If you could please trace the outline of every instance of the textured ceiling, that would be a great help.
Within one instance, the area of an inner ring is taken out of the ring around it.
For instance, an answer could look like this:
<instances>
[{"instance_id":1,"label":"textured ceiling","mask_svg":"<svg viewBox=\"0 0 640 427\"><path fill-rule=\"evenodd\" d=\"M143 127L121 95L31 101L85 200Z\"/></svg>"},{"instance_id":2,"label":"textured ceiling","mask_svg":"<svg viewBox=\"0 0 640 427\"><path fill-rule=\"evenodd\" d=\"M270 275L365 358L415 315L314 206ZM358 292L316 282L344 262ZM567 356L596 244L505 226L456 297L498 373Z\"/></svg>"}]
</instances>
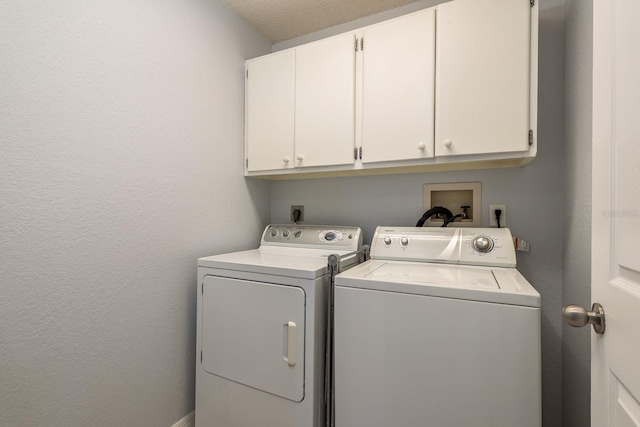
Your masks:
<instances>
[{"instance_id":1,"label":"textured ceiling","mask_svg":"<svg viewBox=\"0 0 640 427\"><path fill-rule=\"evenodd\" d=\"M333 26L411 3L418 0L222 0L234 10L263 35L273 43L287 40Z\"/></svg>"}]
</instances>

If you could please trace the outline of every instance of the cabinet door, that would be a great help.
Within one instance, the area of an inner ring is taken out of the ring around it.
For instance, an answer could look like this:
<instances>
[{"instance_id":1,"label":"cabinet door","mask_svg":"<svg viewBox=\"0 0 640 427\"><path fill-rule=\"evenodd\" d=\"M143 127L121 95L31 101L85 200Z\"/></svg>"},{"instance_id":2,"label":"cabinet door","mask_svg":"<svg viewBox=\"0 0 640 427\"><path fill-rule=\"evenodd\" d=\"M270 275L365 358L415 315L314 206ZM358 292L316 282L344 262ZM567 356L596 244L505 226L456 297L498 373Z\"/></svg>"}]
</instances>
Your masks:
<instances>
[{"instance_id":1,"label":"cabinet door","mask_svg":"<svg viewBox=\"0 0 640 427\"><path fill-rule=\"evenodd\" d=\"M436 62L436 111L435 150L436 156L524 151L528 149L529 116L530 46L531 11L529 1L517 0L456 0L438 6Z\"/></svg>"},{"instance_id":2,"label":"cabinet door","mask_svg":"<svg viewBox=\"0 0 640 427\"><path fill-rule=\"evenodd\" d=\"M294 89L295 55L294 50L289 50L247 61L246 66L248 72L246 88L246 145L247 171L253 171L274 170L294 167L293 156L294 148Z\"/></svg>"},{"instance_id":3,"label":"cabinet door","mask_svg":"<svg viewBox=\"0 0 640 427\"><path fill-rule=\"evenodd\" d=\"M364 29L363 70L362 144L363 148L362 161L367 163L382 161L427 158L433 157L434 121L435 30L435 9L429 9Z\"/></svg>"},{"instance_id":4,"label":"cabinet door","mask_svg":"<svg viewBox=\"0 0 640 427\"><path fill-rule=\"evenodd\" d=\"M297 167L349 164L354 162L355 116L355 35L346 34L296 48L295 121L295 163Z\"/></svg>"}]
</instances>

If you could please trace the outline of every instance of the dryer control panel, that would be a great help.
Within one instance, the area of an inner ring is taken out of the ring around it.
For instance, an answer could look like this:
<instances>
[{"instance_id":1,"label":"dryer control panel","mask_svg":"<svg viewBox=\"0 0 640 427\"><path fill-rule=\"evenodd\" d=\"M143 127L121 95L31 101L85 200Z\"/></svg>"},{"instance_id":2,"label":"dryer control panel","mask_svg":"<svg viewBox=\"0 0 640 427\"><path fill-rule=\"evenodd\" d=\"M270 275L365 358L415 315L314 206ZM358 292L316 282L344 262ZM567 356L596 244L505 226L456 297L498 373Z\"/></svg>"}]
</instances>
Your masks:
<instances>
[{"instance_id":1,"label":"dryer control panel","mask_svg":"<svg viewBox=\"0 0 640 427\"><path fill-rule=\"evenodd\" d=\"M505 267L516 267L516 256L512 236L508 228L454 228L385 227L381 226L376 229L372 242L371 253L371 259L404 260L418 262L434 262Z\"/></svg>"},{"instance_id":2,"label":"dryer control panel","mask_svg":"<svg viewBox=\"0 0 640 427\"><path fill-rule=\"evenodd\" d=\"M290 224L284 225L272 225L267 226L262 236L261 245L270 246L304 247L309 248L335 248L340 250L353 251L359 250L362 245L362 233L360 227L342 226L323 226Z\"/></svg>"}]
</instances>

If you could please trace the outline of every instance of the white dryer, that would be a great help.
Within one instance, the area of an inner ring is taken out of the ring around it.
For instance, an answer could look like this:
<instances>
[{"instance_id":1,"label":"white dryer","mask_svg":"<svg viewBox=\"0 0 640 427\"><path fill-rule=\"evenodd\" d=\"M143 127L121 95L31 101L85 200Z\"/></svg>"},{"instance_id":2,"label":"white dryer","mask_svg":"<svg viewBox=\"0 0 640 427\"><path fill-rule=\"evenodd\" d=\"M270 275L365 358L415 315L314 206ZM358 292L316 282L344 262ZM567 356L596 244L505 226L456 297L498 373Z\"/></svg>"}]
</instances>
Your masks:
<instances>
[{"instance_id":1,"label":"white dryer","mask_svg":"<svg viewBox=\"0 0 640 427\"><path fill-rule=\"evenodd\" d=\"M202 258L198 260L196 390L196 427L321 427L325 417L324 392L324 358L328 283L327 256L334 253L343 255L359 249L362 242L361 230L356 227L281 225L268 225L264 231L259 249ZM358 261L353 255L342 262L345 268Z\"/></svg>"},{"instance_id":2,"label":"white dryer","mask_svg":"<svg viewBox=\"0 0 640 427\"><path fill-rule=\"evenodd\" d=\"M373 238L370 260L336 276L335 289L335 427L405 427L426 426L449 427L541 427L541 375L540 298L538 293L516 269L516 256L509 229L447 228L412 228L378 227Z\"/></svg>"}]
</instances>

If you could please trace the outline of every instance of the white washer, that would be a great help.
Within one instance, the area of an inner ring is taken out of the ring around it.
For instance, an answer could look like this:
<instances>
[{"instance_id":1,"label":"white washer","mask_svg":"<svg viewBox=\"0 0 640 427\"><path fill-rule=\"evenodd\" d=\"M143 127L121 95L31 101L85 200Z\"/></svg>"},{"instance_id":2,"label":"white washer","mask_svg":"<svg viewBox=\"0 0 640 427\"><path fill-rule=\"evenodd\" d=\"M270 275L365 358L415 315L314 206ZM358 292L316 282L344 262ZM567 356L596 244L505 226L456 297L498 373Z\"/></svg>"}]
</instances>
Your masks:
<instances>
[{"instance_id":1,"label":"white washer","mask_svg":"<svg viewBox=\"0 0 640 427\"><path fill-rule=\"evenodd\" d=\"M455 228L412 228L378 227L373 238L370 260L336 276L335 299L335 427L411 427L420 426L455 427L540 427L541 420L540 296L516 269L516 256L509 229Z\"/></svg>"},{"instance_id":2,"label":"white washer","mask_svg":"<svg viewBox=\"0 0 640 427\"><path fill-rule=\"evenodd\" d=\"M202 258L198 260L196 392L196 427L321 427L324 422L324 358L328 284L327 257L331 253L344 254L360 249L362 241L361 229L355 227L272 225L265 228L259 249ZM344 260L345 267L356 262L356 256Z\"/></svg>"}]
</instances>

